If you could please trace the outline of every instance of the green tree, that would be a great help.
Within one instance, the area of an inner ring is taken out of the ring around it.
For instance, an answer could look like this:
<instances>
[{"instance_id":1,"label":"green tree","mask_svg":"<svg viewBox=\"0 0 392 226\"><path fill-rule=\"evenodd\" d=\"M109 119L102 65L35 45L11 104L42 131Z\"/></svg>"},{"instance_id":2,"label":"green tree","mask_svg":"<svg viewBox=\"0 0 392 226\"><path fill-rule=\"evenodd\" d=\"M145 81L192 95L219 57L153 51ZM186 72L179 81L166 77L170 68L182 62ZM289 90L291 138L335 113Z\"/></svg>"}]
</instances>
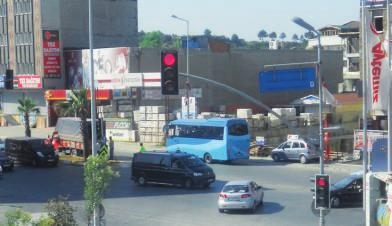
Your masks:
<instances>
[{"instance_id":1,"label":"green tree","mask_svg":"<svg viewBox=\"0 0 392 226\"><path fill-rule=\"evenodd\" d=\"M19 208L18 209L12 210L7 211L5 214L6 222L5 226L24 226L29 224L30 222L31 224L32 217L30 213L26 212Z\"/></svg>"},{"instance_id":2,"label":"green tree","mask_svg":"<svg viewBox=\"0 0 392 226\"><path fill-rule=\"evenodd\" d=\"M269 38L273 40L277 38L277 33L276 32L272 32L269 34Z\"/></svg>"},{"instance_id":3,"label":"green tree","mask_svg":"<svg viewBox=\"0 0 392 226\"><path fill-rule=\"evenodd\" d=\"M207 29L204 30L204 35L208 37L210 37L212 33L211 30Z\"/></svg>"},{"instance_id":4,"label":"green tree","mask_svg":"<svg viewBox=\"0 0 392 226\"><path fill-rule=\"evenodd\" d=\"M299 38L297 34L293 34L292 39L294 42L298 42Z\"/></svg>"},{"instance_id":5,"label":"green tree","mask_svg":"<svg viewBox=\"0 0 392 226\"><path fill-rule=\"evenodd\" d=\"M310 32L306 32L304 35L305 38L307 39L311 39L315 38L315 34L313 32L309 31Z\"/></svg>"},{"instance_id":6,"label":"green tree","mask_svg":"<svg viewBox=\"0 0 392 226\"><path fill-rule=\"evenodd\" d=\"M113 171L111 167L108 162L108 154L102 154L95 156L89 156L85 165L84 166L84 184L85 182L84 191L84 197L86 201L86 210L89 219L97 208L102 205L102 201L104 197L104 194L114 177L118 177L118 173Z\"/></svg>"},{"instance_id":7,"label":"green tree","mask_svg":"<svg viewBox=\"0 0 392 226\"><path fill-rule=\"evenodd\" d=\"M283 40L287 37L285 33L283 32L282 32L279 37L282 41Z\"/></svg>"},{"instance_id":8,"label":"green tree","mask_svg":"<svg viewBox=\"0 0 392 226\"><path fill-rule=\"evenodd\" d=\"M263 41L265 37L266 39L268 37L268 35L267 31L263 30L262 30L260 31L259 31L258 35L257 35L260 40Z\"/></svg>"},{"instance_id":9,"label":"green tree","mask_svg":"<svg viewBox=\"0 0 392 226\"><path fill-rule=\"evenodd\" d=\"M161 48L163 44L164 35L162 32L158 31L155 31L151 32L146 32L139 44L140 47L143 48Z\"/></svg>"},{"instance_id":10,"label":"green tree","mask_svg":"<svg viewBox=\"0 0 392 226\"><path fill-rule=\"evenodd\" d=\"M36 105L32 99L28 97L26 98L24 97L23 99L19 99L18 101L19 105L17 109L18 109L19 113L23 114L24 123L25 131L25 136L30 137L31 137L30 120L30 113L39 113L39 110Z\"/></svg>"},{"instance_id":11,"label":"green tree","mask_svg":"<svg viewBox=\"0 0 392 226\"><path fill-rule=\"evenodd\" d=\"M74 113L75 117L79 117L80 119L80 130L82 134L83 146L83 155L86 160L87 157L90 153L88 134L88 125L87 120L89 111L88 110L89 108L88 93L87 89L82 89L80 90L72 90L70 94L71 99L65 104L66 106L66 114L73 113Z\"/></svg>"}]
</instances>

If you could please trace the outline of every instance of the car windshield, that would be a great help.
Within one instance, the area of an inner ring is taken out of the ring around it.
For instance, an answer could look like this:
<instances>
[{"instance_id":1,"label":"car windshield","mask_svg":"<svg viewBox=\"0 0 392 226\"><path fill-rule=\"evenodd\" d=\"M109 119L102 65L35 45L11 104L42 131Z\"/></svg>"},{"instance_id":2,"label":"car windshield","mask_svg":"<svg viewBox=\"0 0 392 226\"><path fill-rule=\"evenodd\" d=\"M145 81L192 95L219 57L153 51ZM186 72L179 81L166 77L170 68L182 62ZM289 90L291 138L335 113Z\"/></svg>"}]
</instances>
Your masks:
<instances>
[{"instance_id":1,"label":"car windshield","mask_svg":"<svg viewBox=\"0 0 392 226\"><path fill-rule=\"evenodd\" d=\"M334 184L333 186L337 188L344 188L348 186L354 179L353 177L347 177L343 179Z\"/></svg>"},{"instance_id":2,"label":"car windshield","mask_svg":"<svg viewBox=\"0 0 392 226\"><path fill-rule=\"evenodd\" d=\"M198 157L194 156L189 156L182 159L182 160L186 166L191 167L195 167L200 166L204 164Z\"/></svg>"},{"instance_id":3,"label":"car windshield","mask_svg":"<svg viewBox=\"0 0 392 226\"><path fill-rule=\"evenodd\" d=\"M249 191L249 187L246 185L227 185L223 188L223 192L234 193L244 193Z\"/></svg>"}]
</instances>

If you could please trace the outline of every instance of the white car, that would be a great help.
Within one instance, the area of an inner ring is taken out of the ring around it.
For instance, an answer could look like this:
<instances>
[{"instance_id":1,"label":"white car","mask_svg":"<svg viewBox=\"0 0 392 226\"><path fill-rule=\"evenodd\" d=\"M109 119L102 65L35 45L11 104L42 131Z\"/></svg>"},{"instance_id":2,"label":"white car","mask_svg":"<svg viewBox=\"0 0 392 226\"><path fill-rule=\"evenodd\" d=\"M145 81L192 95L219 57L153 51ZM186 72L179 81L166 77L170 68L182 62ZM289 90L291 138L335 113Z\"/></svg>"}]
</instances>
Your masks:
<instances>
[{"instance_id":1,"label":"white car","mask_svg":"<svg viewBox=\"0 0 392 226\"><path fill-rule=\"evenodd\" d=\"M226 210L248 210L254 213L258 205L262 205L264 196L263 188L255 183L254 181L250 181L246 180L247 181L232 181L227 183L223 188L220 194L219 193L218 206L219 212L223 213Z\"/></svg>"}]
</instances>

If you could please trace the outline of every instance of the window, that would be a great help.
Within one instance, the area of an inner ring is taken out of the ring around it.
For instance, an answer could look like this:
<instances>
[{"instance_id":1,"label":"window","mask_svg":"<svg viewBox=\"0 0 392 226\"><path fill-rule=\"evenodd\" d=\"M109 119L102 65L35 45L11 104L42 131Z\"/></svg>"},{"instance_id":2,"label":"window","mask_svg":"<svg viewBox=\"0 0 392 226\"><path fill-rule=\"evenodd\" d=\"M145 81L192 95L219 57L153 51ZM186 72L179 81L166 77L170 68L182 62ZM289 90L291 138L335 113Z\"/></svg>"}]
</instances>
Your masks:
<instances>
[{"instance_id":1,"label":"window","mask_svg":"<svg viewBox=\"0 0 392 226\"><path fill-rule=\"evenodd\" d=\"M143 163L148 163L156 165L160 165L161 163L162 157L157 155L145 154L141 154L143 155L135 155L138 157L134 160L138 160L136 161Z\"/></svg>"},{"instance_id":2,"label":"window","mask_svg":"<svg viewBox=\"0 0 392 226\"><path fill-rule=\"evenodd\" d=\"M292 142L289 142L285 143L286 144L282 147L285 148L291 148Z\"/></svg>"},{"instance_id":3,"label":"window","mask_svg":"<svg viewBox=\"0 0 392 226\"><path fill-rule=\"evenodd\" d=\"M171 163L170 158L169 156L164 156L161 160L160 165L167 166L165 167L170 167Z\"/></svg>"},{"instance_id":4,"label":"window","mask_svg":"<svg viewBox=\"0 0 392 226\"><path fill-rule=\"evenodd\" d=\"M375 16L374 19L374 23L375 27L378 32L383 32L383 17L381 16Z\"/></svg>"},{"instance_id":5,"label":"window","mask_svg":"<svg viewBox=\"0 0 392 226\"><path fill-rule=\"evenodd\" d=\"M234 124L230 126L229 127L229 135L238 136L243 136L248 134L248 129L247 125L243 124Z\"/></svg>"},{"instance_id":6,"label":"window","mask_svg":"<svg viewBox=\"0 0 392 226\"><path fill-rule=\"evenodd\" d=\"M300 146L298 142L293 142L293 147L291 148L299 148Z\"/></svg>"},{"instance_id":7,"label":"window","mask_svg":"<svg viewBox=\"0 0 392 226\"><path fill-rule=\"evenodd\" d=\"M176 137L191 138L204 139L223 140L224 131L224 127L204 126L184 125L176 125L174 129L174 133L173 136ZM174 128L172 126L169 130Z\"/></svg>"},{"instance_id":8,"label":"window","mask_svg":"<svg viewBox=\"0 0 392 226\"><path fill-rule=\"evenodd\" d=\"M305 144L301 142L300 141L300 146L301 148L305 148Z\"/></svg>"},{"instance_id":9,"label":"window","mask_svg":"<svg viewBox=\"0 0 392 226\"><path fill-rule=\"evenodd\" d=\"M238 192L242 193L249 192L249 187L246 185L227 185L223 188L223 192L233 193L236 192L236 193Z\"/></svg>"}]
</instances>

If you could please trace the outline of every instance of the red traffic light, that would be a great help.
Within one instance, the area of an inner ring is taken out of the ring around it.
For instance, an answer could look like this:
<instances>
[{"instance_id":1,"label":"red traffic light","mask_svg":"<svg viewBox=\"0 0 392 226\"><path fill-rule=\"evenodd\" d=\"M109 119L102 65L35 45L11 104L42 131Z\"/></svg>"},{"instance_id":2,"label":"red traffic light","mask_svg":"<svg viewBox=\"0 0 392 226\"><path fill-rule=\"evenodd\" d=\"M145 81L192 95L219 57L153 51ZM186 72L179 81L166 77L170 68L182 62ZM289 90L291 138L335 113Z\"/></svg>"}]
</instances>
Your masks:
<instances>
[{"instance_id":1,"label":"red traffic light","mask_svg":"<svg viewBox=\"0 0 392 226\"><path fill-rule=\"evenodd\" d=\"M163 59L163 62L165 66L169 66L170 67L174 65L176 61L176 56L175 58L174 54L170 53L169 53L165 54L165 55Z\"/></svg>"},{"instance_id":2,"label":"red traffic light","mask_svg":"<svg viewBox=\"0 0 392 226\"><path fill-rule=\"evenodd\" d=\"M327 183L324 178L319 178L317 182L317 185L323 187L324 187L328 184Z\"/></svg>"}]
</instances>

